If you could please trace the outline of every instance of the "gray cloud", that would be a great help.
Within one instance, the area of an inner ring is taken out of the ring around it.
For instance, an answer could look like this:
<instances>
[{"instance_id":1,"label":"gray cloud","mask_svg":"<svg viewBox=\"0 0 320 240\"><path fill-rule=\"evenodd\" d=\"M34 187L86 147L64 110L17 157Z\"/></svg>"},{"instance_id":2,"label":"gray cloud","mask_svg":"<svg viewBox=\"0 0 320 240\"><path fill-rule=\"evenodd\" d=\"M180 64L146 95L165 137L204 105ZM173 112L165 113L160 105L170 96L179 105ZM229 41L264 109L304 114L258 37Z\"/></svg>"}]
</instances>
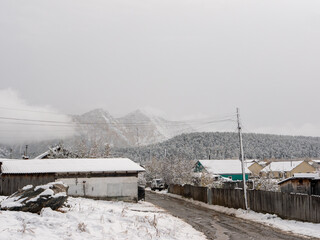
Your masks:
<instances>
[{"instance_id":1,"label":"gray cloud","mask_svg":"<svg viewBox=\"0 0 320 240\"><path fill-rule=\"evenodd\" d=\"M86 1L82 0L56 1L41 0L17 1L2 0L0 4L0 71L1 87L17 89L30 104L37 105L49 104L64 112L79 114L101 106L117 116L141 107L150 106L157 109L161 109L173 118L181 118L191 115L211 115L228 113L240 107L244 123L249 131L264 129L286 129L286 134L296 134L295 129L282 127L290 123L298 129L305 129L304 125L318 126L320 111L316 110L317 97L320 86L319 58L320 54L320 2L316 0L306 2L301 0L246 0L242 1L206 0L154 0L150 1L134 0ZM301 130L302 134L320 135L315 126L312 130Z\"/></svg>"},{"instance_id":2,"label":"gray cloud","mask_svg":"<svg viewBox=\"0 0 320 240\"><path fill-rule=\"evenodd\" d=\"M30 142L35 141L58 139L62 139L74 135L75 131L75 127L68 116L60 113L48 106L38 106L30 105L18 95L16 91L9 89L0 90L0 133L1 131L0 143L6 144Z\"/></svg>"}]
</instances>

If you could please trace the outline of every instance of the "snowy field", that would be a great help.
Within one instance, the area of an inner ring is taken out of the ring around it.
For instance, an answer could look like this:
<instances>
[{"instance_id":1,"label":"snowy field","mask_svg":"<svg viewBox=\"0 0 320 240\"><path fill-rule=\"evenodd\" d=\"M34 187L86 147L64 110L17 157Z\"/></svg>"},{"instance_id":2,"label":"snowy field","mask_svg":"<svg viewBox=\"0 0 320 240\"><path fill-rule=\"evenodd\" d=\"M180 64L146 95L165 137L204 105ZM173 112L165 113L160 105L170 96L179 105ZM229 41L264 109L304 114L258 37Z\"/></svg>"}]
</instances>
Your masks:
<instances>
[{"instance_id":1,"label":"snowy field","mask_svg":"<svg viewBox=\"0 0 320 240\"><path fill-rule=\"evenodd\" d=\"M39 240L63 239L67 240L90 239L106 239L110 240L117 239L121 240L124 239L133 240L137 239L180 240L201 240L207 238L202 234L183 221L170 215L162 209L157 207L150 203L145 202L133 203L98 201L81 198L73 198L69 197L67 203L69 207L62 208L62 212L53 211L49 208L44 208L40 215L29 213L10 211L0 211L0 240L30 239ZM1 196L1 201L5 198Z\"/></svg>"},{"instance_id":2,"label":"snowy field","mask_svg":"<svg viewBox=\"0 0 320 240\"><path fill-rule=\"evenodd\" d=\"M156 191L156 193L161 194L167 194L172 197L185 200L192 203L196 205L202 206L213 210L240 218L256 222L275 228L302 236L320 238L320 224L291 220L286 220L281 218L274 214L265 214L259 213L252 211L246 211L242 209L238 209L230 208L225 207L216 205L210 205L197 201L190 199L185 198L178 195L167 193L167 190L163 191Z\"/></svg>"}]
</instances>

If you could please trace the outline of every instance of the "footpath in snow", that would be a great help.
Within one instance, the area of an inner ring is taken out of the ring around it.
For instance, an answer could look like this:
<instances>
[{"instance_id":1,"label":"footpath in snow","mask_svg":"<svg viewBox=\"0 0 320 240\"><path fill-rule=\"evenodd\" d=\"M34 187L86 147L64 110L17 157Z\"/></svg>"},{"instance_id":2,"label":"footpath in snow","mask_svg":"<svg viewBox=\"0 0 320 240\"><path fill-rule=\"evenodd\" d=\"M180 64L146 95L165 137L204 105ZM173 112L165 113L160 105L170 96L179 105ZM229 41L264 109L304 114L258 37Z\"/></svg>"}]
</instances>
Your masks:
<instances>
[{"instance_id":1,"label":"footpath in snow","mask_svg":"<svg viewBox=\"0 0 320 240\"><path fill-rule=\"evenodd\" d=\"M228 208L226 207L215 205L209 205L205 203L182 197L182 196L169 193L165 190L166 191L156 191L156 193L161 194L166 194L169 196L187 201L199 206L200 206L233 216L243 219L256 222L284 231L293 233L302 236L320 238L320 224L291 220L286 220L281 218L274 214L265 214L259 213L252 211L253 210L248 211L241 209ZM150 189L147 190L151 191Z\"/></svg>"},{"instance_id":2,"label":"footpath in snow","mask_svg":"<svg viewBox=\"0 0 320 240\"><path fill-rule=\"evenodd\" d=\"M146 202L132 203L102 201L80 198L75 198L69 197L67 203L69 206L62 209L63 212L54 211L49 208L43 209L40 215L31 213L10 211L0 211L0 240L32 239L37 240L42 240L63 239L67 240L96 239L120 240L125 239L135 240L142 239L146 240L150 239L165 240L203 240L207 238L202 234L183 221L171 215L164 210ZM1 196L1 201L5 198Z\"/></svg>"}]
</instances>

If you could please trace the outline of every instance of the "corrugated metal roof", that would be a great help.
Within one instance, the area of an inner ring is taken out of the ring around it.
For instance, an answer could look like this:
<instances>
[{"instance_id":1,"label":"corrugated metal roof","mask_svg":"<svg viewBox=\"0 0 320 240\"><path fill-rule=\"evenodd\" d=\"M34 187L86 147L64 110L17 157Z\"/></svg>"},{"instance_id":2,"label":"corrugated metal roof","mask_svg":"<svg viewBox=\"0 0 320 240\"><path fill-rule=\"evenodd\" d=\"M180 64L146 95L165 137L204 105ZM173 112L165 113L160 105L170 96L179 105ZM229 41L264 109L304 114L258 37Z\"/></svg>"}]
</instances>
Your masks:
<instances>
[{"instance_id":1,"label":"corrugated metal roof","mask_svg":"<svg viewBox=\"0 0 320 240\"><path fill-rule=\"evenodd\" d=\"M141 167L138 164L127 158L102 158L98 159L94 159L41 159L19 160L14 160L10 159L2 160L1 172L5 174L10 174L18 173L16 174L31 173L51 173L84 172L126 172L124 171L133 172L137 172L146 171Z\"/></svg>"},{"instance_id":2,"label":"corrugated metal roof","mask_svg":"<svg viewBox=\"0 0 320 240\"><path fill-rule=\"evenodd\" d=\"M241 161L239 160L230 159L227 159L223 160L198 160L209 173L218 174L241 174L242 172ZM245 166L245 173L250 173L249 169Z\"/></svg>"}]
</instances>

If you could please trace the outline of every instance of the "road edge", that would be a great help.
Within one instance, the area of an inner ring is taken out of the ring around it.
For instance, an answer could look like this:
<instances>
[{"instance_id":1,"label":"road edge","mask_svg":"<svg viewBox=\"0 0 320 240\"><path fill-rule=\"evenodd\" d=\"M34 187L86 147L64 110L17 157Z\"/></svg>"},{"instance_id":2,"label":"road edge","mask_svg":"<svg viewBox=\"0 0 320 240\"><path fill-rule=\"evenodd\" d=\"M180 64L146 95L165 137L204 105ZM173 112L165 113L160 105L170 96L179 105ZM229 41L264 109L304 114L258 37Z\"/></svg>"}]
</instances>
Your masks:
<instances>
[{"instance_id":1,"label":"road edge","mask_svg":"<svg viewBox=\"0 0 320 240\"><path fill-rule=\"evenodd\" d=\"M145 190L147 191L156 194L169 196L173 198L179 199L193 204L199 206L224 214L250 222L252 222L260 224L274 229L279 231L284 232L293 236L301 237L307 239L320 239L320 238L312 235L308 235L286 230L281 228L274 224L247 218L237 215L236 212L241 211L242 213L249 212L247 211L258 214L262 214L263 213L258 213L252 210L248 210L231 208L226 207L217 205L210 205L206 203L195 200L178 195L170 193L163 191L154 191L147 189ZM282 220L292 221L304 223L300 221L283 219L278 216L275 214L270 214L268 215L276 217Z\"/></svg>"}]
</instances>

